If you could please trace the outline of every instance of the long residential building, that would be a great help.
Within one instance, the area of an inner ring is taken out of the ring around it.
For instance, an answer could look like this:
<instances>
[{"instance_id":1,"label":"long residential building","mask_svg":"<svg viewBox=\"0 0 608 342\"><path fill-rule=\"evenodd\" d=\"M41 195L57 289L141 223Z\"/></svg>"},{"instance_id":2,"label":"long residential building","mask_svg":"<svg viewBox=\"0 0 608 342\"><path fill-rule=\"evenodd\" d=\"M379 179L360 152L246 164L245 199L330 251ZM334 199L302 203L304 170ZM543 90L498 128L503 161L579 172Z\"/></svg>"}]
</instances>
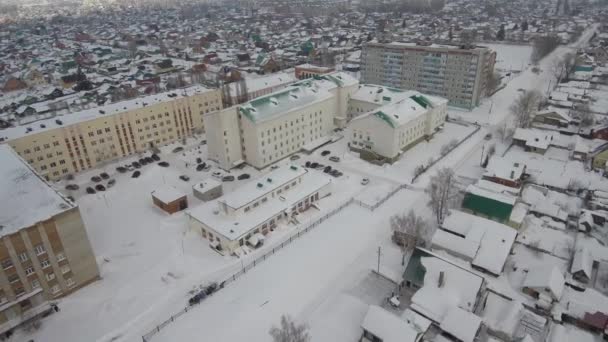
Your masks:
<instances>
[{"instance_id":1,"label":"long residential building","mask_svg":"<svg viewBox=\"0 0 608 342\"><path fill-rule=\"evenodd\" d=\"M346 124L348 113L348 102L351 96L357 89L359 82L346 73L339 72L318 76L292 84L283 90L254 99L238 106L227 108L218 112L206 114L204 118L205 126L209 127L207 134L209 157L219 163L220 167L229 169L245 162L257 168L262 168L286 157L302 149L311 150L329 141L333 128L342 127Z\"/></svg>"},{"instance_id":2,"label":"long residential building","mask_svg":"<svg viewBox=\"0 0 608 342\"><path fill-rule=\"evenodd\" d=\"M419 91L423 93L447 98L451 106L471 109L478 105L482 97L486 94L487 84L493 72L497 53L488 48L479 46L465 47L454 45L421 44L411 43L391 42L393 43L368 43L364 45L362 53L361 82L365 83L378 84L401 89L410 89Z\"/></svg>"},{"instance_id":3,"label":"long residential building","mask_svg":"<svg viewBox=\"0 0 608 342\"><path fill-rule=\"evenodd\" d=\"M0 292L0 336L25 322L51 310L50 301L68 294L100 278L99 271L78 206L54 190L21 158L7 144L0 145L0 203Z\"/></svg>"},{"instance_id":4,"label":"long residential building","mask_svg":"<svg viewBox=\"0 0 608 342\"><path fill-rule=\"evenodd\" d=\"M204 130L203 114L222 109L221 92L216 89L209 89L199 86L194 86L169 92L142 97L39 121L26 125L0 130L0 143L7 143L41 175L47 179L54 180L66 175L95 167L101 163L148 150L154 147L167 144Z\"/></svg>"}]
</instances>

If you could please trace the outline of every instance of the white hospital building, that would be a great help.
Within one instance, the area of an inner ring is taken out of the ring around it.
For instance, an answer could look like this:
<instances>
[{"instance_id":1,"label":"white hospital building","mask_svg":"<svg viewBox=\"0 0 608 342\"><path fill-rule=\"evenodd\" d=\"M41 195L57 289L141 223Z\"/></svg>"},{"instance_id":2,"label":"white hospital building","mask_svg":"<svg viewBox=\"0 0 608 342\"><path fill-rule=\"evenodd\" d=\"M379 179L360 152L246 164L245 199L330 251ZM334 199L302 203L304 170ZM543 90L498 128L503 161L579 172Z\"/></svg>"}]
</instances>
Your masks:
<instances>
[{"instance_id":1,"label":"white hospital building","mask_svg":"<svg viewBox=\"0 0 608 342\"><path fill-rule=\"evenodd\" d=\"M398 159L401 153L409 149L420 141L433 135L445 121L447 113L447 106L448 100L419 93L415 91L404 91L392 88L373 85L361 85L358 91L354 93L351 102L351 115L353 119L350 124L351 133L350 140L350 149L360 153L361 158L371 161L375 160L392 162Z\"/></svg>"},{"instance_id":2,"label":"white hospital building","mask_svg":"<svg viewBox=\"0 0 608 342\"><path fill-rule=\"evenodd\" d=\"M315 205L317 201L331 193L331 181L325 174L315 171L309 171L301 166L292 165L281 167L245 184L236 190L217 199L200 205L188 211L189 223L190 228L201 233L202 237L208 239L211 247L222 253L229 254L240 254L245 247L255 248L262 244L265 236L276 228L280 222L289 222L298 223L297 215Z\"/></svg>"},{"instance_id":3,"label":"white hospital building","mask_svg":"<svg viewBox=\"0 0 608 342\"><path fill-rule=\"evenodd\" d=\"M342 127L346 124L348 111L348 101L352 93L357 90L358 81L345 73L337 72L297 82L283 90L251 100L241 105L232 107L204 116L205 125L208 125L207 136L209 157L219 163L220 167L229 169L245 162L257 168L262 168L286 157L302 149L313 149L329 141L331 133L335 127Z\"/></svg>"}]
</instances>

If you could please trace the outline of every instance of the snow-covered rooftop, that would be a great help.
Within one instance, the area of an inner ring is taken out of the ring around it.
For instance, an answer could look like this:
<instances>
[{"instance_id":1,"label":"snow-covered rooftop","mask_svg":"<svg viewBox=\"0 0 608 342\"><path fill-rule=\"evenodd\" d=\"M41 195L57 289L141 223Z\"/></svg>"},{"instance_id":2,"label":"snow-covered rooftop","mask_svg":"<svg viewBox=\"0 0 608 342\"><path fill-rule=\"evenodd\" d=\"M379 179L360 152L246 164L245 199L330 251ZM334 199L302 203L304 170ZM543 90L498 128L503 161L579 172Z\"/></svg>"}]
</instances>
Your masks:
<instances>
[{"instance_id":1,"label":"snow-covered rooftop","mask_svg":"<svg viewBox=\"0 0 608 342\"><path fill-rule=\"evenodd\" d=\"M31 124L8 128L4 130L0 131L0 138L4 138L5 141L19 138L26 135L30 135L64 126L66 126L102 117L109 117L127 111L147 107L145 106L153 105L195 95L206 92L213 91L202 86L194 86L181 89L132 99L92 108L77 112L37 121ZM61 124L57 124L56 120L60 120ZM33 130L27 132L28 127Z\"/></svg>"},{"instance_id":2,"label":"snow-covered rooftop","mask_svg":"<svg viewBox=\"0 0 608 342\"><path fill-rule=\"evenodd\" d=\"M29 227L70 209L76 206L57 192L48 184L24 161L7 144L1 144L0 149L0 204L0 236L13 233L22 228Z\"/></svg>"},{"instance_id":3,"label":"snow-covered rooftop","mask_svg":"<svg viewBox=\"0 0 608 342\"><path fill-rule=\"evenodd\" d=\"M522 285L523 287L527 287L535 289L546 289L550 291L554 299L559 300L564 289L565 281L564 277L560 270L556 266L550 267L543 267L534 268L529 270L525 279Z\"/></svg>"},{"instance_id":4,"label":"snow-covered rooftop","mask_svg":"<svg viewBox=\"0 0 608 342\"><path fill-rule=\"evenodd\" d=\"M417 340L418 332L411 326L400 318L376 305L370 305L368 310L361 325L362 328L371 333L385 342L414 342Z\"/></svg>"},{"instance_id":5,"label":"snow-covered rooftop","mask_svg":"<svg viewBox=\"0 0 608 342\"><path fill-rule=\"evenodd\" d=\"M235 191L227 194L219 200L232 208L236 210L284 186L295 180L308 172L305 168L295 165L289 166L282 166L258 179L253 180L243 185Z\"/></svg>"},{"instance_id":6,"label":"snow-covered rooftop","mask_svg":"<svg viewBox=\"0 0 608 342\"><path fill-rule=\"evenodd\" d=\"M173 202L187 195L186 194L178 190L174 187L170 186L162 186L151 192L152 196L156 198L165 204Z\"/></svg>"},{"instance_id":7,"label":"snow-covered rooftop","mask_svg":"<svg viewBox=\"0 0 608 342\"><path fill-rule=\"evenodd\" d=\"M440 328L444 331L464 342L473 342L481 325L481 318L470 312L457 307L451 307L448 311L442 322L440 324Z\"/></svg>"},{"instance_id":8,"label":"snow-covered rooftop","mask_svg":"<svg viewBox=\"0 0 608 342\"><path fill-rule=\"evenodd\" d=\"M513 180L517 180L521 178L523 174L526 166L522 163L517 162L501 157L493 156L486 167L485 177L495 177L503 179Z\"/></svg>"},{"instance_id":9,"label":"snow-covered rooftop","mask_svg":"<svg viewBox=\"0 0 608 342\"><path fill-rule=\"evenodd\" d=\"M454 307L459 307L468 311L472 311L477 300L477 296L481 288L483 282L483 278L438 257L421 257L421 263L425 269L424 284L412 297L411 302L411 308L436 322L442 322L450 309Z\"/></svg>"},{"instance_id":10,"label":"snow-covered rooftop","mask_svg":"<svg viewBox=\"0 0 608 342\"><path fill-rule=\"evenodd\" d=\"M472 265L485 269L494 274L500 274L506 261L516 237L517 233L513 228L488 219L455 210L450 210L449 214L445 219L441 227L436 233L432 241L433 245L461 254L469 258L467 261L471 261Z\"/></svg>"}]
</instances>

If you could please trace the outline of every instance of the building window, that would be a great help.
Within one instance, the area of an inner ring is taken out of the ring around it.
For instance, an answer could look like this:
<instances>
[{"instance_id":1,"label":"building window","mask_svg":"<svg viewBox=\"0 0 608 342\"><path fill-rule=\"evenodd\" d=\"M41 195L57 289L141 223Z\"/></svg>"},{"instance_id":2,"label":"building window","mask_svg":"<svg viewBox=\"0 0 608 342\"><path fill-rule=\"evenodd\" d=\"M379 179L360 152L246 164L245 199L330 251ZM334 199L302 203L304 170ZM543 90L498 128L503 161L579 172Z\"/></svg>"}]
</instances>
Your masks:
<instances>
[{"instance_id":1,"label":"building window","mask_svg":"<svg viewBox=\"0 0 608 342\"><path fill-rule=\"evenodd\" d=\"M34 279L33 281L32 279L31 285L33 289L36 289L40 287L40 283L38 279Z\"/></svg>"},{"instance_id":2,"label":"building window","mask_svg":"<svg viewBox=\"0 0 608 342\"><path fill-rule=\"evenodd\" d=\"M26 276L30 275L34 273L34 271L33 267L27 267L25 270L25 272Z\"/></svg>"},{"instance_id":3,"label":"building window","mask_svg":"<svg viewBox=\"0 0 608 342\"><path fill-rule=\"evenodd\" d=\"M14 266L13 265L12 260L7 258L7 259L2 260L2 266L5 270L10 268Z\"/></svg>"},{"instance_id":4,"label":"building window","mask_svg":"<svg viewBox=\"0 0 608 342\"><path fill-rule=\"evenodd\" d=\"M50 274L46 274L46 279L49 281L51 281L55 279L55 274L53 273L48 273Z\"/></svg>"},{"instance_id":5,"label":"building window","mask_svg":"<svg viewBox=\"0 0 608 342\"><path fill-rule=\"evenodd\" d=\"M58 284L57 284L53 286L52 286L50 290L52 294L56 294L60 292L60 288Z\"/></svg>"},{"instance_id":6,"label":"building window","mask_svg":"<svg viewBox=\"0 0 608 342\"><path fill-rule=\"evenodd\" d=\"M19 297L25 294L25 291L23 287L18 287L20 288L15 289L15 293L17 297Z\"/></svg>"},{"instance_id":7,"label":"building window","mask_svg":"<svg viewBox=\"0 0 608 342\"><path fill-rule=\"evenodd\" d=\"M62 261L66 259L64 253L62 252L58 252L57 254L56 252L56 257L58 261Z\"/></svg>"},{"instance_id":8,"label":"building window","mask_svg":"<svg viewBox=\"0 0 608 342\"><path fill-rule=\"evenodd\" d=\"M40 244L36 246L35 247L34 249L37 256L38 256L44 253L45 253L44 245Z\"/></svg>"},{"instance_id":9,"label":"building window","mask_svg":"<svg viewBox=\"0 0 608 342\"><path fill-rule=\"evenodd\" d=\"M65 274L71 271L69 266L67 265L65 265L61 267L61 270L62 274Z\"/></svg>"},{"instance_id":10,"label":"building window","mask_svg":"<svg viewBox=\"0 0 608 342\"><path fill-rule=\"evenodd\" d=\"M28 256L26 252L23 252L19 254L19 258L21 262L24 262L28 260Z\"/></svg>"},{"instance_id":11,"label":"building window","mask_svg":"<svg viewBox=\"0 0 608 342\"><path fill-rule=\"evenodd\" d=\"M71 288L71 287L75 286L75 283L73 279L72 278L68 278L66 281L67 286Z\"/></svg>"},{"instance_id":12,"label":"building window","mask_svg":"<svg viewBox=\"0 0 608 342\"><path fill-rule=\"evenodd\" d=\"M9 276L8 275L8 279L9 283L14 283L19 281L20 280L18 274L13 274Z\"/></svg>"},{"instance_id":13,"label":"building window","mask_svg":"<svg viewBox=\"0 0 608 342\"><path fill-rule=\"evenodd\" d=\"M41 263L42 268L46 268L51 266L51 265L48 259L44 259L46 260L42 260Z\"/></svg>"}]
</instances>

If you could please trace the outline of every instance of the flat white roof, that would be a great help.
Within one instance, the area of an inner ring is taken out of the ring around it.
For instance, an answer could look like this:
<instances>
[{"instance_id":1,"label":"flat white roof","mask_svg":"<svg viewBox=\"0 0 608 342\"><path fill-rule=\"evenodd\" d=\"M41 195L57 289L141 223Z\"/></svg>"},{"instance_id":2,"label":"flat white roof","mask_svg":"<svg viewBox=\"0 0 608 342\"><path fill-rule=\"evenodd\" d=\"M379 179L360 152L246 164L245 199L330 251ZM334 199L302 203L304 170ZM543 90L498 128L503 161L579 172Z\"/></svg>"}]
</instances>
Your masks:
<instances>
[{"instance_id":1,"label":"flat white roof","mask_svg":"<svg viewBox=\"0 0 608 342\"><path fill-rule=\"evenodd\" d=\"M289 165L287 166L281 166L277 169L272 171L267 174L262 176L243 185L234 191L225 195L219 200L235 210L240 208L260 198L293 181L308 172L305 168L297 165Z\"/></svg>"},{"instance_id":2,"label":"flat white roof","mask_svg":"<svg viewBox=\"0 0 608 342\"><path fill-rule=\"evenodd\" d=\"M486 167L486 171L483 176L502 178L502 179L515 180L520 179L523 174L525 166L523 163L517 162L501 157L493 156Z\"/></svg>"},{"instance_id":3,"label":"flat white roof","mask_svg":"<svg viewBox=\"0 0 608 342\"><path fill-rule=\"evenodd\" d=\"M370 305L368 310L361 325L364 330L368 331L385 342L415 342L418 335L418 332L405 321L376 305Z\"/></svg>"},{"instance_id":4,"label":"flat white roof","mask_svg":"<svg viewBox=\"0 0 608 342\"><path fill-rule=\"evenodd\" d=\"M174 90L166 92L132 99L92 108L77 112L37 121L34 123L0 130L0 138L4 138L4 141L15 139L28 135L32 135L41 132L82 122L104 117L109 118L114 115L131 110L143 108L150 105L153 105L203 93L213 91L202 86L194 86L186 88ZM32 132L26 132L27 128L32 128ZM55 120L60 120L62 125L57 124ZM45 126L43 129L41 125Z\"/></svg>"},{"instance_id":5,"label":"flat white roof","mask_svg":"<svg viewBox=\"0 0 608 342\"><path fill-rule=\"evenodd\" d=\"M77 206L62 196L47 183L23 160L6 144L0 144L0 236L13 233L23 228L29 227Z\"/></svg>"},{"instance_id":6,"label":"flat white roof","mask_svg":"<svg viewBox=\"0 0 608 342\"><path fill-rule=\"evenodd\" d=\"M174 187L170 186L163 186L151 192L152 196L156 198L165 204L173 202L187 195L186 194L178 190Z\"/></svg>"},{"instance_id":7,"label":"flat white roof","mask_svg":"<svg viewBox=\"0 0 608 342\"><path fill-rule=\"evenodd\" d=\"M474 341L481 324L482 319L474 314L458 307L452 307L447 313L443 320L440 324L440 328L444 331L464 342L470 342Z\"/></svg>"},{"instance_id":8,"label":"flat white roof","mask_svg":"<svg viewBox=\"0 0 608 342\"><path fill-rule=\"evenodd\" d=\"M208 178L200 182L198 182L193 185L193 189L203 192L219 187L223 186L222 185L219 181L216 180L211 178Z\"/></svg>"},{"instance_id":9,"label":"flat white roof","mask_svg":"<svg viewBox=\"0 0 608 342\"><path fill-rule=\"evenodd\" d=\"M285 211L290 209L297 202L331 183L330 178L319 172L303 174L302 182L274 197L245 213L240 213L233 215L226 215L219 209L218 204L226 195L217 200L204 203L188 211L189 215L194 219L204 224L230 240L236 240L247 234L256 227Z\"/></svg>"}]
</instances>

